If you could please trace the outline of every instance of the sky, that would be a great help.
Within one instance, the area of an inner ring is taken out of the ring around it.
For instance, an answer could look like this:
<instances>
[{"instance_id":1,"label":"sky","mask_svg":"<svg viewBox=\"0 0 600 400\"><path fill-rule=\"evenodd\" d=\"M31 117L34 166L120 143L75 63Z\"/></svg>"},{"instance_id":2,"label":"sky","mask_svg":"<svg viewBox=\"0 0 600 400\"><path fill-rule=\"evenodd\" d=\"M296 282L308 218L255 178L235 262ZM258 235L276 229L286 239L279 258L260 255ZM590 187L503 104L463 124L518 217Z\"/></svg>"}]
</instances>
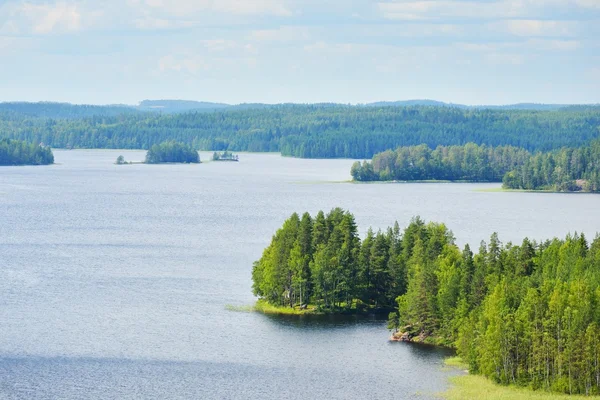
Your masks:
<instances>
[{"instance_id":1,"label":"sky","mask_svg":"<svg viewBox=\"0 0 600 400\"><path fill-rule=\"evenodd\" d=\"M306 103L324 102L353 103L415 99L430 99L463 104L560 103L600 103L600 0L268 0L0 0L0 101L57 101L84 104L135 104L144 99L180 99L232 103L255 102L274 103L287 102Z\"/></svg>"}]
</instances>

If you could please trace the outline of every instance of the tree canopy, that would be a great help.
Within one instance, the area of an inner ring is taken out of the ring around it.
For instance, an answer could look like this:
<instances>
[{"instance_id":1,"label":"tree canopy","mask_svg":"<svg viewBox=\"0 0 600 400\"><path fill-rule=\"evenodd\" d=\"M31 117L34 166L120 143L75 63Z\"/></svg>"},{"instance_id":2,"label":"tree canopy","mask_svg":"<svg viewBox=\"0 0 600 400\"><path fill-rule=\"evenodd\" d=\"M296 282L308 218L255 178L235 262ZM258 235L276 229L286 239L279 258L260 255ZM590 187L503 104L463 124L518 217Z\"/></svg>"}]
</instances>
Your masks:
<instances>
[{"instance_id":1,"label":"tree canopy","mask_svg":"<svg viewBox=\"0 0 600 400\"><path fill-rule=\"evenodd\" d=\"M307 158L370 158L376 153L402 146L425 144L432 148L439 145L463 145L470 142L493 147L510 145L523 148L529 151L546 151L567 146L579 147L600 136L600 107L571 107L547 110L507 110L475 109L429 106L351 106L328 104L304 105L242 106L220 110L174 114L131 112L115 115L90 115L81 109L81 118L42 117L0 108L0 131L2 136L34 142L44 142L54 147L73 148L104 148L149 149L152 145L172 140L187 144L197 149L216 151L280 151L283 155ZM69 108L65 115L72 115Z\"/></svg>"},{"instance_id":2,"label":"tree canopy","mask_svg":"<svg viewBox=\"0 0 600 400\"><path fill-rule=\"evenodd\" d=\"M417 146L400 147L395 150L388 150L373 156L372 162L355 163L352 167L351 172L353 179L358 181L399 180L405 181L420 180L460 180L497 182L501 181L505 173L523 165L531 154L526 150L511 146L490 147L471 143L461 146L438 146L433 150L424 144Z\"/></svg>"},{"instance_id":3,"label":"tree canopy","mask_svg":"<svg viewBox=\"0 0 600 400\"><path fill-rule=\"evenodd\" d=\"M600 191L600 139L595 139L588 145L578 148L563 148L547 152L539 152L531 153L524 149L511 146L491 147L469 143L463 146L437 146L434 150L425 145L401 147L374 155L371 162L354 162L350 172L355 181L389 181L448 180L453 181L462 180L480 182L503 182L503 187L509 189L568 191L581 191L596 192Z\"/></svg>"},{"instance_id":4,"label":"tree canopy","mask_svg":"<svg viewBox=\"0 0 600 400\"><path fill-rule=\"evenodd\" d=\"M417 217L402 231L397 224L384 231L374 232L370 230L365 238L360 240L352 213L337 208L327 214L320 212L315 216L293 214L276 233L260 259L254 265L252 273L254 294L275 305L296 306L311 303L327 313L347 310L394 309L389 326L393 329L399 328L409 337L456 348L469 365L471 372L484 375L502 384L512 384L567 393L600 394L600 235L591 242L582 234L572 234L563 239L552 239L537 243L526 238L520 245L502 244L496 233L487 242L482 242L476 254L467 244L462 250L455 244L453 233L442 224L426 223Z\"/></svg>"},{"instance_id":5,"label":"tree canopy","mask_svg":"<svg viewBox=\"0 0 600 400\"><path fill-rule=\"evenodd\" d=\"M191 147L191 146L173 141L168 141L160 144L154 145L149 149L146 155L145 162L149 164L168 163L200 163L199 153Z\"/></svg>"},{"instance_id":6,"label":"tree canopy","mask_svg":"<svg viewBox=\"0 0 600 400\"><path fill-rule=\"evenodd\" d=\"M29 143L24 141L7 139L0 139L0 165L6 166L13 165L46 165L54 163L54 157L50 147L38 145L34 143Z\"/></svg>"},{"instance_id":7,"label":"tree canopy","mask_svg":"<svg viewBox=\"0 0 600 400\"><path fill-rule=\"evenodd\" d=\"M539 152L526 159L526 161L504 176L503 182L505 188L516 189L566 191L581 191L600 192L600 140L594 140L590 145L579 148L566 148L544 153Z\"/></svg>"}]
</instances>

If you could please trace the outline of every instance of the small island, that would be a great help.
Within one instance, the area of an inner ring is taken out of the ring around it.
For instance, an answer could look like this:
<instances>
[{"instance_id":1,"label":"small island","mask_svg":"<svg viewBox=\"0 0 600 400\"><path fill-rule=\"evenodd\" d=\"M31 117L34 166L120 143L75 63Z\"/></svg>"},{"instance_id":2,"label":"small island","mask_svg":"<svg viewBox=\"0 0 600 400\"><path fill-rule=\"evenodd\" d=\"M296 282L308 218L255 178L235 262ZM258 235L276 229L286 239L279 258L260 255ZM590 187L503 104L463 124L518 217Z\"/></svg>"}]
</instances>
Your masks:
<instances>
[{"instance_id":1,"label":"small island","mask_svg":"<svg viewBox=\"0 0 600 400\"><path fill-rule=\"evenodd\" d=\"M198 152L190 146L186 144L174 141L167 141L160 144L156 144L151 147L146 154L145 163L149 164L172 163L201 163Z\"/></svg>"},{"instance_id":2,"label":"small island","mask_svg":"<svg viewBox=\"0 0 600 400\"><path fill-rule=\"evenodd\" d=\"M130 162L127 162L124 157L123 155L119 155L116 160L115 163L117 165L123 165L130 164Z\"/></svg>"},{"instance_id":3,"label":"small island","mask_svg":"<svg viewBox=\"0 0 600 400\"><path fill-rule=\"evenodd\" d=\"M12 166L35 165L49 165L54 163L54 156L50 147L43 144L37 144L19 140L7 139L0 139L0 166Z\"/></svg>"},{"instance_id":4,"label":"small island","mask_svg":"<svg viewBox=\"0 0 600 400\"><path fill-rule=\"evenodd\" d=\"M238 155L234 155L233 153L227 151L221 152L223 153L214 152L212 158L213 161L230 161L237 162L240 160L239 159Z\"/></svg>"}]
</instances>

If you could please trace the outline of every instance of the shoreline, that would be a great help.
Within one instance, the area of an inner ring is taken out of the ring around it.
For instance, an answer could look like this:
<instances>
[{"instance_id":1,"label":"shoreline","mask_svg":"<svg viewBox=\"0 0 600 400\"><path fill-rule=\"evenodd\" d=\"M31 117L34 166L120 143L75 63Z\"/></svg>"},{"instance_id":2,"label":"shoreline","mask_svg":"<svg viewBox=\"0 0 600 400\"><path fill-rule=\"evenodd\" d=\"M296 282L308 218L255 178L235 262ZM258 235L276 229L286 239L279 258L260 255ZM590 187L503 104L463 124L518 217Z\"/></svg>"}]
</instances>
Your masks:
<instances>
[{"instance_id":1,"label":"shoreline","mask_svg":"<svg viewBox=\"0 0 600 400\"><path fill-rule=\"evenodd\" d=\"M568 400L599 399L600 397L596 395L587 396L583 395L573 395L542 390L536 390L526 387L511 385L506 386L497 384L490 379L484 376L468 373L468 365L459 357L449 357L444 360L444 366L450 368L457 370L461 370L462 373L456 376L452 376L448 378L450 387L445 391L437 395L443 399L450 400L482 399L491 400Z\"/></svg>"},{"instance_id":2,"label":"shoreline","mask_svg":"<svg viewBox=\"0 0 600 400\"><path fill-rule=\"evenodd\" d=\"M316 306L308 304L305 308L284 306L275 306L263 300L259 299L252 305L245 305L239 306L227 304L225 308L230 311L239 312L256 312L273 315L295 315L299 316L304 315L317 315L321 316L328 315L363 315L376 314L387 315L390 310L386 309L370 309L360 310L353 308L347 310L343 309L334 312L330 312L317 310Z\"/></svg>"}]
</instances>

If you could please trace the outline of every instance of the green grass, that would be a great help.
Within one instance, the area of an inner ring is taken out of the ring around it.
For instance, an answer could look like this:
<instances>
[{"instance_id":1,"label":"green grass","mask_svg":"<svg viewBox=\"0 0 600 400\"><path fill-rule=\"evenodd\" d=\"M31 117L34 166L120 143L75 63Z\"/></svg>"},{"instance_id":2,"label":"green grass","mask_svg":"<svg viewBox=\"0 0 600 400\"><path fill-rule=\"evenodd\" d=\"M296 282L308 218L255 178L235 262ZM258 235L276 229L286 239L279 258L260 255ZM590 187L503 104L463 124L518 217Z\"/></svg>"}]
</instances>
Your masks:
<instances>
[{"instance_id":1,"label":"green grass","mask_svg":"<svg viewBox=\"0 0 600 400\"><path fill-rule=\"evenodd\" d=\"M450 378L451 388L445 392L440 394L440 397L447 400L470 400L474 399L497 400L565 400L598 399L599 397L580 396L554 393L540 390L536 391L527 388L512 386L507 386L499 385L484 376L465 374L466 375L455 376ZM469 366L459 357L449 357L444 362L445 365L467 371Z\"/></svg>"},{"instance_id":2,"label":"green grass","mask_svg":"<svg viewBox=\"0 0 600 400\"><path fill-rule=\"evenodd\" d=\"M525 388L520 388L512 386L500 386L485 377L476 375L466 375L449 378L452 386L449 390L441 394L441 397L447 400L470 400L474 399L497 400L567 400L598 399L598 397L591 397L559 394L542 391L535 391Z\"/></svg>"},{"instance_id":3,"label":"green grass","mask_svg":"<svg viewBox=\"0 0 600 400\"><path fill-rule=\"evenodd\" d=\"M260 312L266 314L289 315L297 315L316 314L320 314L313 306L309 306L305 309L296 308L288 307L282 307L274 306L262 300L258 300L254 305L239 306L231 305L226 305L225 307L228 311L241 312Z\"/></svg>"},{"instance_id":4,"label":"green grass","mask_svg":"<svg viewBox=\"0 0 600 400\"><path fill-rule=\"evenodd\" d=\"M444 364L449 367L452 367L457 368L463 370L467 370L467 372L469 368L468 364L463 361L461 357L455 356L456 357L451 357L447 358L444 360Z\"/></svg>"},{"instance_id":5,"label":"green grass","mask_svg":"<svg viewBox=\"0 0 600 400\"><path fill-rule=\"evenodd\" d=\"M317 314L317 312L314 307L309 306L308 308L304 309L288 307L281 307L272 305L267 302L262 300L258 300L254 307L256 311L261 312L267 314L292 315Z\"/></svg>"}]
</instances>

